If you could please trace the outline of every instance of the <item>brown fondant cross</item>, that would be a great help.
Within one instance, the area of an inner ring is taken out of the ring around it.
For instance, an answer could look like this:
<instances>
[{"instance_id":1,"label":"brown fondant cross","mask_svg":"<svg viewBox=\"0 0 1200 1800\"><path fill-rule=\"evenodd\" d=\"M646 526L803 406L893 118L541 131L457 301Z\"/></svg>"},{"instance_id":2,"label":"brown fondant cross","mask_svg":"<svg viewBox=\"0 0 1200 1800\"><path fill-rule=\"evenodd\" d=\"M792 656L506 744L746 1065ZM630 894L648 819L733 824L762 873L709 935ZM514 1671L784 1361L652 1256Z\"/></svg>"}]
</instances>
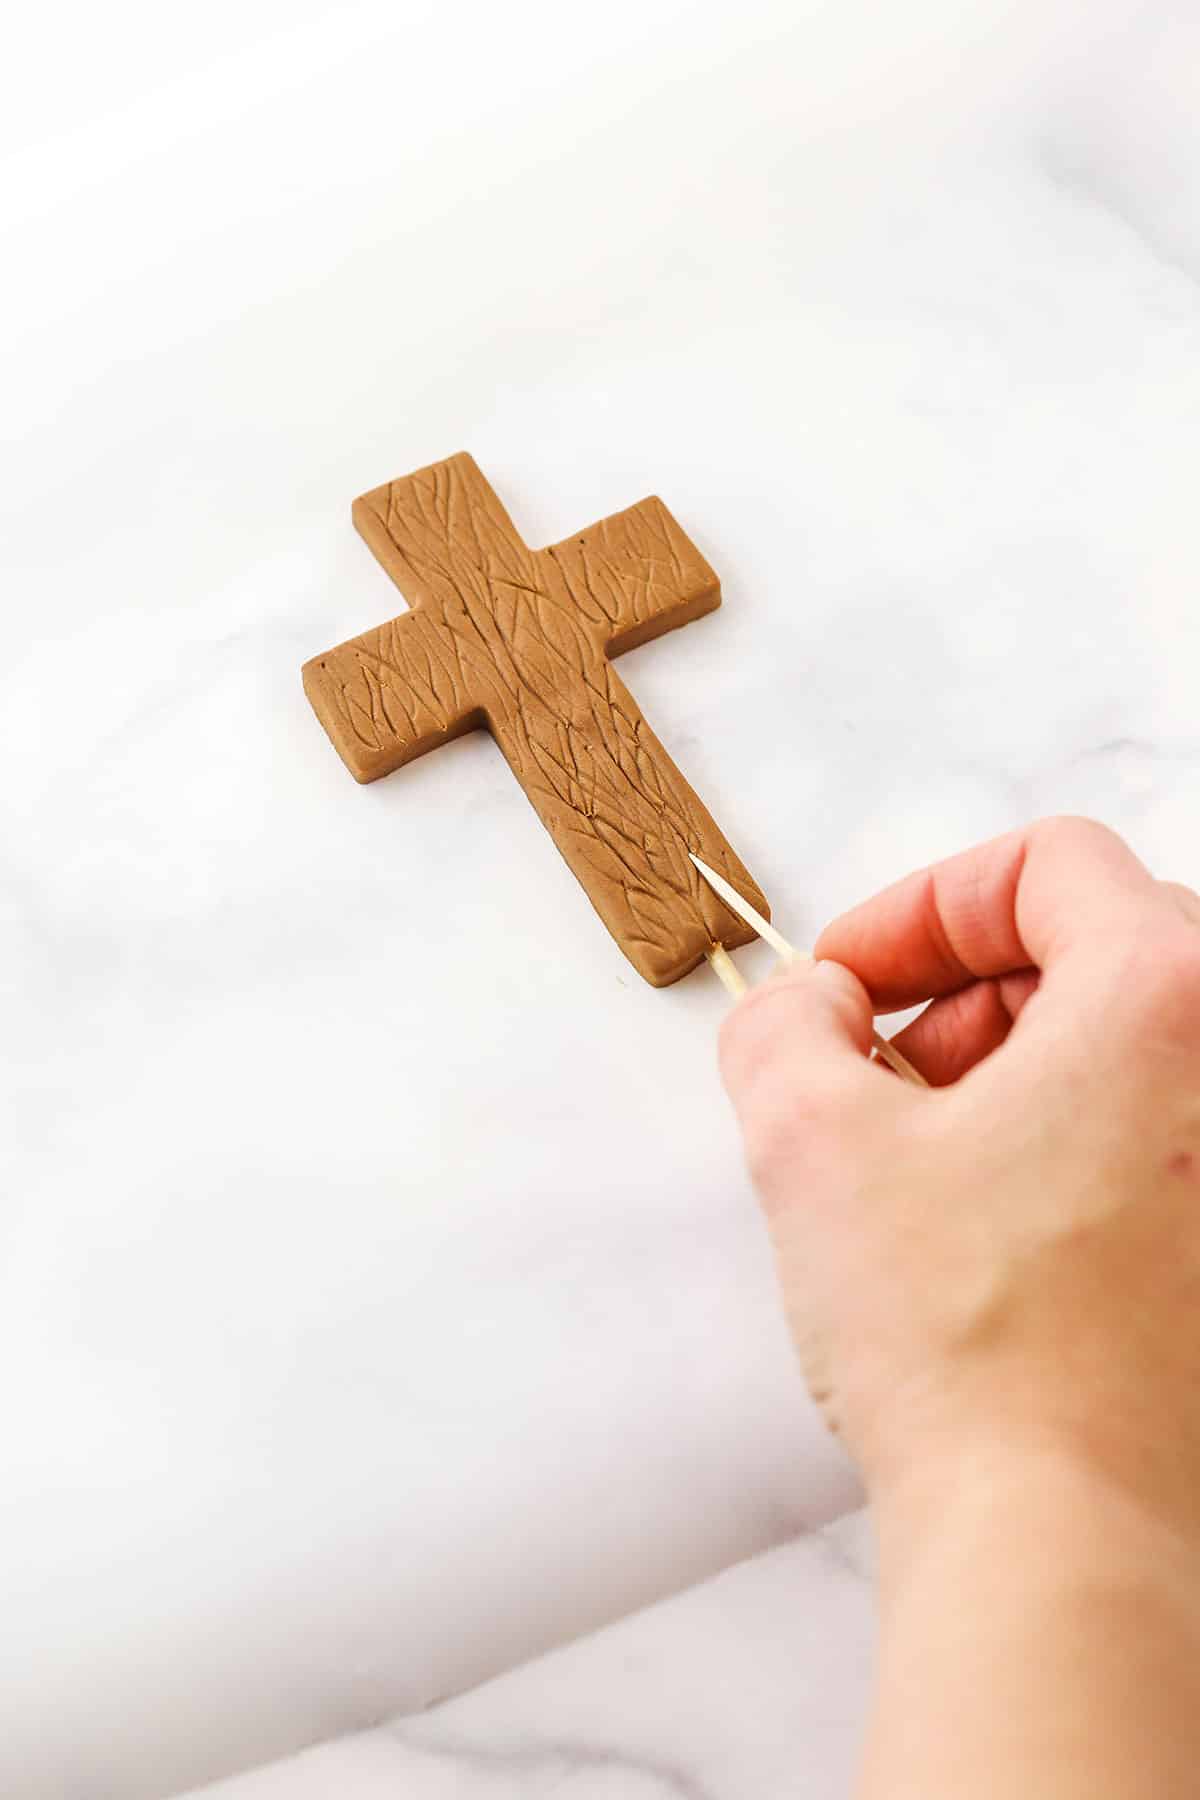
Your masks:
<instances>
[{"instance_id":1,"label":"brown fondant cross","mask_svg":"<svg viewBox=\"0 0 1200 1800\"><path fill-rule=\"evenodd\" d=\"M411 603L411 611L308 662L303 671L305 690L333 743L357 780L368 782L474 728L487 728L609 930L636 969L655 986L667 985L693 969L716 942L735 947L754 935L712 894L687 857L690 849L721 871L765 914L765 899L654 735L608 659L717 608L719 580L658 498L649 498L547 549L530 551L471 457L462 453L365 494L354 503L353 520L375 555Z\"/></svg>"}]
</instances>

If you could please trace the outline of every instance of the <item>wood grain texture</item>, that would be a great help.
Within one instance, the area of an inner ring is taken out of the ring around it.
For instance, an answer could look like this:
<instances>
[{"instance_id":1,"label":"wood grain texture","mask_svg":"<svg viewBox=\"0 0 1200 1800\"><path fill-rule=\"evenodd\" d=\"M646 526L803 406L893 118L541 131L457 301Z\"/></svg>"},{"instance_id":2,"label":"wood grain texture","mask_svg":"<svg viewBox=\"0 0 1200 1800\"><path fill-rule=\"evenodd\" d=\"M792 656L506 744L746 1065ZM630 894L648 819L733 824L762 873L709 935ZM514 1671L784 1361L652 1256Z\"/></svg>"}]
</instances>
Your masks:
<instances>
[{"instance_id":1,"label":"wood grain texture","mask_svg":"<svg viewBox=\"0 0 1200 1800\"><path fill-rule=\"evenodd\" d=\"M713 943L734 947L753 937L701 880L687 856L690 848L722 872L764 913L764 898L648 725L608 658L698 617L720 605L718 579L658 498L647 499L542 551L529 550L471 457L461 454L370 492L354 502L354 523L411 605L411 611L308 662L303 671L306 692L335 746L358 781L371 781L470 729L487 728L602 919L635 968L655 986L667 985L697 966Z\"/></svg>"}]
</instances>

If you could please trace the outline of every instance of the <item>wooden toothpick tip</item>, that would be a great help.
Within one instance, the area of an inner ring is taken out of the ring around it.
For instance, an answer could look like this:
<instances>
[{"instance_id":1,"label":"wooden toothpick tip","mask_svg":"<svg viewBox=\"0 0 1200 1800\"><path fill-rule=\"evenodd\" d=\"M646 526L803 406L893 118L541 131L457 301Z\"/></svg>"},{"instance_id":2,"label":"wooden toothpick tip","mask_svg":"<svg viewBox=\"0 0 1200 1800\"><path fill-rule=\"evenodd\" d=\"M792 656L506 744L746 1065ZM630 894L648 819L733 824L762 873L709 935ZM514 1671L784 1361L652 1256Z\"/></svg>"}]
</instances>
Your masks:
<instances>
[{"instance_id":1,"label":"wooden toothpick tip","mask_svg":"<svg viewBox=\"0 0 1200 1800\"><path fill-rule=\"evenodd\" d=\"M796 948L737 891L727 879L712 869L693 853L689 853L690 859L703 877L725 903L788 963L812 960L809 953ZM913 1064L881 1034L873 1028L872 1043L876 1055L901 1077L914 1085L927 1088L929 1083ZM748 984L737 969L723 945L714 944L707 954L710 964L732 997L739 998L748 990Z\"/></svg>"},{"instance_id":2,"label":"wooden toothpick tip","mask_svg":"<svg viewBox=\"0 0 1200 1800\"><path fill-rule=\"evenodd\" d=\"M780 932L751 905L727 879L711 868L693 853L689 853L690 859L707 882L732 911L746 923L785 960L796 960L802 955L783 936Z\"/></svg>"}]
</instances>

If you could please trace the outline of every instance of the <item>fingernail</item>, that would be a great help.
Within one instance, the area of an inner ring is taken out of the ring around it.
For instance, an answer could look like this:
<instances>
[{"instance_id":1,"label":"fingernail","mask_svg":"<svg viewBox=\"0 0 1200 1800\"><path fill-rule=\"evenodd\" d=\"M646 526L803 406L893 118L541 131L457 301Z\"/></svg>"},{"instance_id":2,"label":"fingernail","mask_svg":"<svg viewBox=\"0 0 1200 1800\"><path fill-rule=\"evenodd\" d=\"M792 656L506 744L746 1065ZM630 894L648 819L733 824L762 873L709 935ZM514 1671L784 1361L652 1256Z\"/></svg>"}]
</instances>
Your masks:
<instances>
[{"instance_id":1,"label":"fingernail","mask_svg":"<svg viewBox=\"0 0 1200 1800\"><path fill-rule=\"evenodd\" d=\"M850 973L842 965L827 959L818 961L806 952L796 952L792 958L781 963L772 973L770 979L797 980L804 982L816 981L828 989L845 991L845 985Z\"/></svg>"},{"instance_id":2,"label":"fingernail","mask_svg":"<svg viewBox=\"0 0 1200 1800\"><path fill-rule=\"evenodd\" d=\"M811 966L813 972L819 981L840 981L846 972L840 963L831 963L827 957L819 961L812 961Z\"/></svg>"},{"instance_id":3,"label":"fingernail","mask_svg":"<svg viewBox=\"0 0 1200 1800\"><path fill-rule=\"evenodd\" d=\"M853 981L853 978L843 965L831 960L815 960L810 963L810 970L812 978L831 990L845 993L847 980Z\"/></svg>"}]
</instances>

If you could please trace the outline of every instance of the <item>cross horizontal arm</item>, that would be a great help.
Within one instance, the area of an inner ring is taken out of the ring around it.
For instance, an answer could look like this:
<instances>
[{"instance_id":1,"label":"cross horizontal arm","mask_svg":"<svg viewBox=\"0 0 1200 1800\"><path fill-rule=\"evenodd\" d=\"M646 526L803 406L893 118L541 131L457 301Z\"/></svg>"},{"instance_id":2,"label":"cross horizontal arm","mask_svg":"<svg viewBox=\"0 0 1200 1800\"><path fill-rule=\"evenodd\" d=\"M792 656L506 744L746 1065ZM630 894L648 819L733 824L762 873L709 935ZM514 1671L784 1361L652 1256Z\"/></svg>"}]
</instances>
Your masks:
<instances>
[{"instance_id":1,"label":"cross horizontal arm","mask_svg":"<svg viewBox=\"0 0 1200 1800\"><path fill-rule=\"evenodd\" d=\"M552 585L560 582L573 604L597 632L606 653L613 657L711 612L720 605L720 580L659 499L653 495L536 554L536 559Z\"/></svg>"},{"instance_id":2,"label":"cross horizontal arm","mask_svg":"<svg viewBox=\"0 0 1200 1800\"><path fill-rule=\"evenodd\" d=\"M435 623L416 611L400 616L307 662L302 671L304 688L336 750L359 782L369 782L485 723L481 710L469 691L461 665L448 653Z\"/></svg>"}]
</instances>

